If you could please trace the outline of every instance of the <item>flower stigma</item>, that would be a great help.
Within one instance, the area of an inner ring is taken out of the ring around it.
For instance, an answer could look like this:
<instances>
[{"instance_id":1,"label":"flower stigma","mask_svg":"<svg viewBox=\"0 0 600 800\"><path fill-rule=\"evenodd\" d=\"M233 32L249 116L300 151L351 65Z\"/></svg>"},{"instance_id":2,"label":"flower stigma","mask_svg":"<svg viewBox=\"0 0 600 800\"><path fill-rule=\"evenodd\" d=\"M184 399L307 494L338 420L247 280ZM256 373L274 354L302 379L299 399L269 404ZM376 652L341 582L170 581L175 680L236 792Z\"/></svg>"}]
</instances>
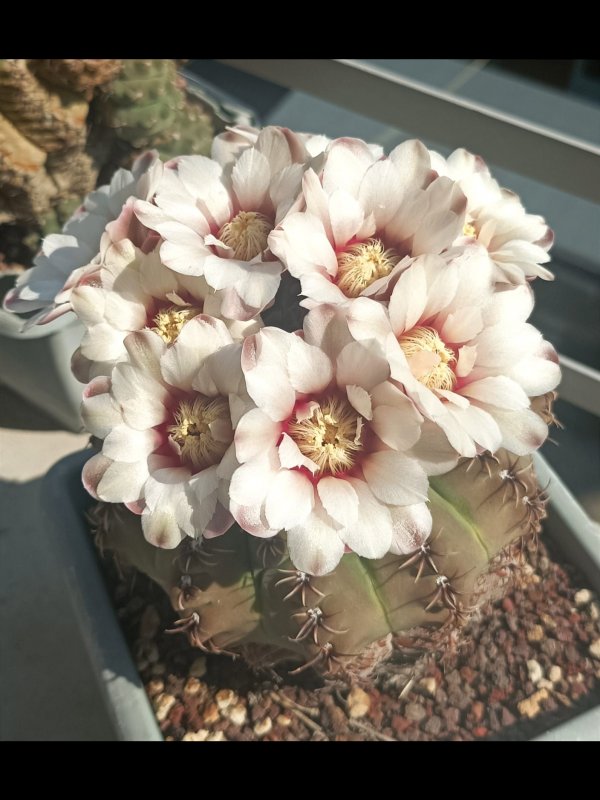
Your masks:
<instances>
[{"instance_id":1,"label":"flower stigma","mask_svg":"<svg viewBox=\"0 0 600 800\"><path fill-rule=\"evenodd\" d=\"M338 264L337 285L348 297L355 298L359 296L362 291L378 279L388 276L399 260L397 254L391 249L386 249L380 239L369 239L368 241L351 245L347 250L337 256Z\"/></svg>"},{"instance_id":2,"label":"flower stigma","mask_svg":"<svg viewBox=\"0 0 600 800\"><path fill-rule=\"evenodd\" d=\"M456 376L451 366L456 360L454 353L444 343L435 329L428 327L419 326L399 338L399 343L408 360L413 373L418 380L430 389L452 390L456 382ZM436 359L429 359L425 362L425 366L418 360L422 353L434 355Z\"/></svg>"},{"instance_id":3,"label":"flower stigma","mask_svg":"<svg viewBox=\"0 0 600 800\"><path fill-rule=\"evenodd\" d=\"M169 427L168 431L173 441L180 447L180 460L195 471L199 471L220 462L233 439L228 399L220 396L211 399L199 394L193 401L187 399L181 401L174 415L174 424Z\"/></svg>"},{"instance_id":4,"label":"flower stigma","mask_svg":"<svg viewBox=\"0 0 600 800\"><path fill-rule=\"evenodd\" d=\"M159 311L153 320L154 325L150 328L155 332L168 344L172 344L177 338L181 330L185 323L202 312L200 308L173 305L165 309Z\"/></svg>"},{"instance_id":5,"label":"flower stigma","mask_svg":"<svg viewBox=\"0 0 600 800\"><path fill-rule=\"evenodd\" d=\"M354 466L358 453L364 449L364 436L363 419L345 398L330 395L315 406L310 417L292 422L289 427L289 433L302 453L316 464L320 475L327 473L333 475L346 472Z\"/></svg>"},{"instance_id":6,"label":"flower stigma","mask_svg":"<svg viewBox=\"0 0 600 800\"><path fill-rule=\"evenodd\" d=\"M222 226L218 234L220 241L232 248L234 257L244 261L250 261L266 249L268 237L273 227L271 223L262 213L255 212L240 211L232 220Z\"/></svg>"}]
</instances>

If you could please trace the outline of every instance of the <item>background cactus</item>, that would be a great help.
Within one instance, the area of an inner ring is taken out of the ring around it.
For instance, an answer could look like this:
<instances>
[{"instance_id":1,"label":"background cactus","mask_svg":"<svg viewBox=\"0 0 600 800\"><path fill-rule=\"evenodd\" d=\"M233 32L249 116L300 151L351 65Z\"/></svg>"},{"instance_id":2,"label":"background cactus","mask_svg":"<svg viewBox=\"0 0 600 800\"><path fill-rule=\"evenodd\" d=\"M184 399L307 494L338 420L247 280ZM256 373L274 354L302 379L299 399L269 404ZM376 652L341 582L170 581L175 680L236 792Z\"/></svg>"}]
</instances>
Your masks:
<instances>
[{"instance_id":1,"label":"background cactus","mask_svg":"<svg viewBox=\"0 0 600 800\"><path fill-rule=\"evenodd\" d=\"M530 457L516 457L503 450L493 456L487 452L474 459L464 459L452 472L430 479L430 505L434 526L430 540L412 556L388 556L376 562L347 553L333 573L316 578L297 571L288 559L283 535L265 541L248 535L235 527L218 539L199 542L188 538L175 550L159 550L145 541L138 518L119 505L99 504L94 515L99 545L112 551L120 565L131 565L153 578L168 594L179 617L172 630L186 634L191 644L209 652L241 653L249 662L268 665L291 660L296 672L313 667L324 673L341 672L365 677L391 650L392 636L403 646L438 647L448 643L477 607L501 592L513 567L519 566L525 541L538 536L545 513L545 498L537 483ZM538 399L538 412L550 414L550 398Z\"/></svg>"},{"instance_id":2,"label":"background cactus","mask_svg":"<svg viewBox=\"0 0 600 800\"><path fill-rule=\"evenodd\" d=\"M118 166L128 167L142 150L156 148L165 160L181 153L209 154L213 135L224 127L214 106L186 92L185 83L178 75L175 60L67 59L2 59L0 63L0 263L29 266L44 235L59 231L86 194L98 183L106 183Z\"/></svg>"},{"instance_id":3,"label":"background cactus","mask_svg":"<svg viewBox=\"0 0 600 800\"><path fill-rule=\"evenodd\" d=\"M97 128L93 140L93 148L105 148L108 140L113 154L108 160L112 164L130 159L132 153L151 148L157 149L162 158L166 160L182 153L208 155L217 128L222 129L209 107L186 93L184 81L178 77L176 63L171 60L141 59L129 59L123 61L122 69L100 94L94 111Z\"/></svg>"},{"instance_id":4,"label":"background cactus","mask_svg":"<svg viewBox=\"0 0 600 800\"><path fill-rule=\"evenodd\" d=\"M85 151L87 134L86 125L89 105L85 98L66 84L50 86L38 78L31 68L31 62L24 59L0 59L0 223L21 225L24 229L20 238L27 234L27 229L39 228L44 233L59 228L80 201L82 196L94 187L97 173L91 158ZM0 249L3 253L6 249L0 241Z\"/></svg>"}]
</instances>

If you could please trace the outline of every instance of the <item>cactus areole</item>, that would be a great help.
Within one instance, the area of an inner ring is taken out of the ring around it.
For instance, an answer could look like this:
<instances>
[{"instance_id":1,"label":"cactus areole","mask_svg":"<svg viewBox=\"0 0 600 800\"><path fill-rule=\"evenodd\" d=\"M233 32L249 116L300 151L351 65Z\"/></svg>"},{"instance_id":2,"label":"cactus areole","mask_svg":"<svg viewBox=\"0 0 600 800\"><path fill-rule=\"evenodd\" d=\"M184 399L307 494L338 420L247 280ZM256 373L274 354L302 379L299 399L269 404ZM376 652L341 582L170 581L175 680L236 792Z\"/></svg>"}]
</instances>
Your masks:
<instances>
[{"instance_id":1,"label":"cactus areole","mask_svg":"<svg viewBox=\"0 0 600 800\"><path fill-rule=\"evenodd\" d=\"M386 156L379 146L352 138L332 139L275 128L236 127L214 138L211 157L179 155L164 163L152 152L85 200L65 237L48 245L37 266L7 297L6 308L38 311L29 324L74 311L86 330L71 365L84 386L81 417L99 447L82 470L84 486L98 502L93 516L99 542L120 561L146 573L167 591L177 615L171 630L206 652L241 655L254 664L289 663L289 670L365 676L391 652L392 639L413 646L448 647L469 617L484 601L501 594L530 537L539 536L546 498L536 480L530 455L546 440L560 371L555 350L530 323L534 280L554 277L545 266L553 236L544 219L527 213L516 195L500 187L481 158L459 149L446 160L417 141L406 141Z\"/></svg>"}]
</instances>

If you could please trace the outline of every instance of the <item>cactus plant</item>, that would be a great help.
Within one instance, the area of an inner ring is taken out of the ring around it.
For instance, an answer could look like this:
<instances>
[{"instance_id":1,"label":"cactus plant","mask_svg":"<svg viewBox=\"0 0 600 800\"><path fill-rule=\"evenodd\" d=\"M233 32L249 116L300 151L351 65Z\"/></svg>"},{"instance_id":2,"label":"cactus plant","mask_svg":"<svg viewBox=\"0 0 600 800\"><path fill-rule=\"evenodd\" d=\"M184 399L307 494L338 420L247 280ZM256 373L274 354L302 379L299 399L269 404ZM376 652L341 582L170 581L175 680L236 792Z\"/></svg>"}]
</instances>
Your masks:
<instances>
[{"instance_id":1,"label":"cactus plant","mask_svg":"<svg viewBox=\"0 0 600 800\"><path fill-rule=\"evenodd\" d=\"M212 116L202 107L186 96L185 85L177 78L176 65L172 60L156 60L130 59L124 61L122 70L105 88L99 100L99 121L114 133L119 140L136 150L152 147L165 159L184 153L208 155L215 131Z\"/></svg>"},{"instance_id":2,"label":"cactus plant","mask_svg":"<svg viewBox=\"0 0 600 800\"><path fill-rule=\"evenodd\" d=\"M208 154L218 121L214 109L187 95L184 82L177 76L177 65L174 60L68 59L0 59L0 241L0 252L7 261L15 260L14 238L20 239L17 258L28 267L43 236L60 231L85 194L95 187L98 176L105 183L119 165L128 169L141 150L156 148L166 160L184 152Z\"/></svg>"},{"instance_id":3,"label":"cactus plant","mask_svg":"<svg viewBox=\"0 0 600 800\"><path fill-rule=\"evenodd\" d=\"M86 123L88 104L81 96L66 88L48 88L38 80L25 59L0 60L0 152L2 156L0 202L0 222L36 223L55 216L58 208L68 200L77 201L94 186L96 175L91 159L84 151L86 140Z\"/></svg>"},{"instance_id":4,"label":"cactus plant","mask_svg":"<svg viewBox=\"0 0 600 800\"><path fill-rule=\"evenodd\" d=\"M353 139L325 140L271 126L259 132L244 126L219 137L212 160L185 155L163 166L155 157L142 158L133 183L100 198L111 210L95 259L82 269L80 260L70 275L51 259L9 296L8 307L34 301L43 318L73 309L88 330L73 364L89 383L83 394L82 419L102 447L83 467L83 485L100 504L95 514L100 544L162 585L180 615L171 632L186 634L193 645L210 652L242 653L250 662L296 661L295 669L367 675L390 651L393 638L412 646L448 644L477 606L501 590L527 539L538 536L546 499L536 482L530 455L547 439L552 395L561 377L556 351L527 321L533 306L532 279L553 277L544 266L553 235L541 217L528 215L515 196L502 191L479 159L461 150L445 161L417 141L402 143L386 159L377 147ZM121 127L133 147L148 133L160 137L179 108L166 69L140 60L119 76L112 94L124 108ZM300 330L288 333L257 318L272 305L282 328L308 309ZM138 96L153 97L153 103L136 105Z\"/></svg>"},{"instance_id":5,"label":"cactus plant","mask_svg":"<svg viewBox=\"0 0 600 800\"><path fill-rule=\"evenodd\" d=\"M392 636L403 645L437 647L449 641L475 610L501 590L507 568L518 564L526 540L537 537L545 511L545 496L537 485L531 459L502 451L464 460L451 472L430 480L429 502L434 524L430 540L411 556L387 556L375 562L348 552L333 573L317 578L296 570L289 559L283 534L272 540L254 539L235 527L218 540L186 540L174 551L156 549L144 539L138 517L119 505L99 504L94 514L98 543L113 553L119 564L134 566L155 580L169 595L178 618L171 631L186 634L191 645L212 653L242 654L251 663L270 664L290 661L296 674L311 667L325 674L339 673L365 677L391 650Z\"/></svg>"}]
</instances>

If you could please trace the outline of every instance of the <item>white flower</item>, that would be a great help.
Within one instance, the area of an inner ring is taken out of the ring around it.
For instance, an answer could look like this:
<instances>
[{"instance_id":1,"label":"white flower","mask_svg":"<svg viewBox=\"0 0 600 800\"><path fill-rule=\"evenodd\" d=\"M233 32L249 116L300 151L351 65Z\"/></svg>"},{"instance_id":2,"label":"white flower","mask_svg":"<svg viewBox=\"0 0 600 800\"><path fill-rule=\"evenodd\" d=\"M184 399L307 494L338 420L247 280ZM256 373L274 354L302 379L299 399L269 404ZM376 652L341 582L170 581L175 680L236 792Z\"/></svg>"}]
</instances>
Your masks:
<instances>
[{"instance_id":1,"label":"white flower","mask_svg":"<svg viewBox=\"0 0 600 800\"><path fill-rule=\"evenodd\" d=\"M421 256L401 275L392 292L388 311L380 304L364 298L353 305L348 327L357 339L376 336L385 348L391 364L391 375L413 401L423 416L443 430L449 442L459 455L471 457L486 449L493 452L501 446L518 455L530 454L543 443L548 433L547 425L530 407L530 398L551 391L561 379L555 350L527 320L533 307L533 294L527 283L495 291L491 278L491 264L482 246L473 245L466 248L461 256L449 262L438 256Z\"/></svg>"},{"instance_id":2,"label":"white flower","mask_svg":"<svg viewBox=\"0 0 600 800\"><path fill-rule=\"evenodd\" d=\"M295 203L301 202L300 187L305 164L310 155L299 140L274 126L261 131L254 144L239 149L235 160L223 167L216 161L200 156L187 156L176 159L167 165L154 204L136 202L136 212L143 223L158 232L164 240L161 249L161 260L171 269L184 275L203 276L214 289L223 290L222 314L230 319L249 320L272 302L280 283L283 266L268 250L268 235Z\"/></svg>"},{"instance_id":3,"label":"white flower","mask_svg":"<svg viewBox=\"0 0 600 800\"><path fill-rule=\"evenodd\" d=\"M315 308L305 320L305 339L275 328L265 328L244 341L242 359L247 391L257 406L241 417L235 432L236 455L241 465L233 475L230 487L230 511L242 528L255 536L270 537L285 529L290 556L297 569L319 575L333 571L347 546L365 558L380 558L387 552L406 553L418 548L431 532L431 516L426 504L428 481L421 464L404 453L419 439L421 416L406 395L388 381L390 369L381 347L374 341L353 342L346 328L330 336L328 311Z\"/></svg>"},{"instance_id":4,"label":"white flower","mask_svg":"<svg viewBox=\"0 0 600 800\"><path fill-rule=\"evenodd\" d=\"M155 330L168 345L175 341L184 324L201 313L220 318L220 297L206 283L202 277L190 277L173 272L161 263L158 249L146 254L127 239L115 243L107 232L102 239L99 263L94 274L81 280L71 293L71 303L74 311L86 329L81 345L73 357L72 368L79 380L86 382L98 375L109 375L115 363L128 358L124 340L130 332L147 329ZM227 321L227 326L234 340L239 339L261 328L260 318L249 322Z\"/></svg>"},{"instance_id":5,"label":"white flower","mask_svg":"<svg viewBox=\"0 0 600 800\"><path fill-rule=\"evenodd\" d=\"M259 129L248 126L239 125L228 129L214 138L212 146L211 157L223 166L235 162L245 148L256 145L261 131ZM293 160L298 163L309 163L318 170L317 162L310 159L316 159L324 153L331 141L327 136L293 132L287 128L273 126L286 138ZM377 145L372 145L381 156L382 149Z\"/></svg>"},{"instance_id":6,"label":"white flower","mask_svg":"<svg viewBox=\"0 0 600 800\"><path fill-rule=\"evenodd\" d=\"M500 187L483 160L463 149L457 149L446 160L437 153L432 153L432 166L441 175L445 175L457 182L467 199L467 215L461 237L457 240L457 244L474 240L486 247L495 266L494 279L499 282L515 284L538 277L553 281L553 273L540 265L551 260L548 252L553 242L553 233L541 216L527 214L518 197L513 193Z\"/></svg>"},{"instance_id":7,"label":"white flower","mask_svg":"<svg viewBox=\"0 0 600 800\"><path fill-rule=\"evenodd\" d=\"M411 258L424 253L440 253L453 243L463 227L466 199L456 183L445 177L439 178L431 169L429 152L421 142L408 141L395 148L388 158L378 160L364 141L340 139L330 145L320 180L314 171L307 171L302 186L307 209L288 215L269 237L270 250L283 261L292 275L300 280L303 292L309 299L302 304L310 308L319 303L347 303L349 299L368 296L385 301L397 276L410 265Z\"/></svg>"},{"instance_id":8,"label":"white flower","mask_svg":"<svg viewBox=\"0 0 600 800\"><path fill-rule=\"evenodd\" d=\"M138 158L130 171L122 169L116 171L109 185L102 186L88 195L82 206L65 225L61 234L51 234L44 239L41 251L35 259L33 267L22 274L12 290L7 293L4 302L5 309L16 313L39 312L26 321L25 327L49 322L71 310L70 298L73 287L82 279L96 271L98 262L97 257L103 232L107 229L114 241L127 237L145 249L150 248L156 240L148 242L150 232L142 226L133 214L133 198L149 199L153 194L162 170L162 163L155 152L147 152Z\"/></svg>"},{"instance_id":9,"label":"white flower","mask_svg":"<svg viewBox=\"0 0 600 800\"><path fill-rule=\"evenodd\" d=\"M228 488L230 476L237 465L233 444L233 431L239 414L247 408L243 401L243 378L240 367L240 344L234 343L223 321L205 315L196 317L184 326L174 344L170 346L157 334L151 331L132 333L124 340L129 359L114 366L110 377L102 376L93 379L84 392L82 416L88 430L103 440L102 452L92 457L83 468L83 483L93 496L108 502L123 502L133 511L141 513L144 535L151 543L164 548L174 548L185 536L196 537L221 535L234 523L228 511Z\"/></svg>"}]
</instances>

